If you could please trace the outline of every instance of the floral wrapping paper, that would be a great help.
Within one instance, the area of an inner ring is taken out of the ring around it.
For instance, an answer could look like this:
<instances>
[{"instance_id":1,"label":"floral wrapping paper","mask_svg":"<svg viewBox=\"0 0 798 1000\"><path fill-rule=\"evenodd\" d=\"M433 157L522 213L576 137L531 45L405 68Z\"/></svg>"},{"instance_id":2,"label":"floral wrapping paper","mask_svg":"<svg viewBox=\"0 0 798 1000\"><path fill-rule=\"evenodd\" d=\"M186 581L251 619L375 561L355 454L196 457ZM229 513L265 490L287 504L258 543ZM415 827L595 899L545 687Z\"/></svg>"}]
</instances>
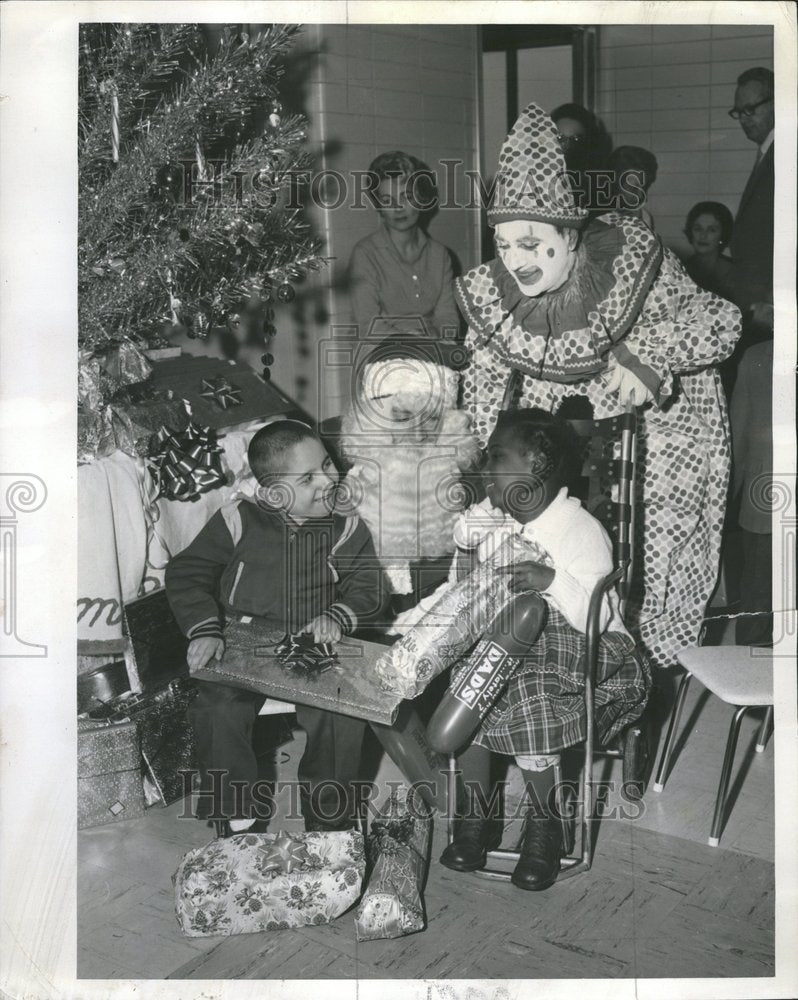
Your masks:
<instances>
[{"instance_id":1,"label":"floral wrapping paper","mask_svg":"<svg viewBox=\"0 0 798 1000\"><path fill-rule=\"evenodd\" d=\"M365 868L365 855L362 835L354 831L295 834L291 839L304 845L308 856L300 867L288 873L269 871L268 856L278 836L273 834L243 834L215 841L186 853L173 877L177 919L184 934L193 937L254 933L328 923L350 908L360 896Z\"/></svg>"},{"instance_id":2,"label":"floral wrapping paper","mask_svg":"<svg viewBox=\"0 0 798 1000\"><path fill-rule=\"evenodd\" d=\"M369 841L369 859L372 866L367 888L358 907L355 922L357 939L361 941L401 937L424 929L425 918L422 892L428 871L432 826L432 818L427 806L413 790L403 786L392 792L388 803L379 819L374 820Z\"/></svg>"},{"instance_id":3,"label":"floral wrapping paper","mask_svg":"<svg viewBox=\"0 0 798 1000\"><path fill-rule=\"evenodd\" d=\"M468 576L456 583L444 587L440 596L403 637L381 655L375 665L376 676L386 689L407 699L412 699L422 692L432 679L462 658L480 637L490 623L513 596L504 578L494 572L495 567L537 557L538 546L514 535L502 542L489 562L483 563Z\"/></svg>"},{"instance_id":4,"label":"floral wrapping paper","mask_svg":"<svg viewBox=\"0 0 798 1000\"><path fill-rule=\"evenodd\" d=\"M79 719L78 734L78 828L83 829L125 819L143 816L144 808L139 737L136 724L132 722L105 724Z\"/></svg>"}]
</instances>

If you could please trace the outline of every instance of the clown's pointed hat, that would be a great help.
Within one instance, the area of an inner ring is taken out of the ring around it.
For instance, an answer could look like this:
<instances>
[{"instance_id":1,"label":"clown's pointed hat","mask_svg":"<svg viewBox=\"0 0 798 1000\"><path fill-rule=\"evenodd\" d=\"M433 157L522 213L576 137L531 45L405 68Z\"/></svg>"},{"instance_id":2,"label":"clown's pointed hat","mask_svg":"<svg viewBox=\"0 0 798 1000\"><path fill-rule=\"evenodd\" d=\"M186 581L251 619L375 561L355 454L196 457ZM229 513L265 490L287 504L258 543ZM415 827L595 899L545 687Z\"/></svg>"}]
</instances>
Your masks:
<instances>
[{"instance_id":1,"label":"clown's pointed hat","mask_svg":"<svg viewBox=\"0 0 798 1000\"><path fill-rule=\"evenodd\" d=\"M566 171L565 160L555 123L538 105L530 104L521 113L501 149L494 196L487 214L489 224L494 226L500 222L520 220L539 221L554 225L579 228L589 216L587 210L577 207Z\"/></svg>"}]
</instances>

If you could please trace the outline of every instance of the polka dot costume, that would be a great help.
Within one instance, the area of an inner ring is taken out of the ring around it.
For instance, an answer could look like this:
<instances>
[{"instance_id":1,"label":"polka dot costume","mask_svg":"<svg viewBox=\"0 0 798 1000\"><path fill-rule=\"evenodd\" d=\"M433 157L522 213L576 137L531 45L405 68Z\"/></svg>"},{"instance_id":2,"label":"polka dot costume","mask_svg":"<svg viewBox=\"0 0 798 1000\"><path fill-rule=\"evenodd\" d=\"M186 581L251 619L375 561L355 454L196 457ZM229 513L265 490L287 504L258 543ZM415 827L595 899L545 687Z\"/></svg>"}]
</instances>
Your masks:
<instances>
[{"instance_id":1,"label":"polka dot costume","mask_svg":"<svg viewBox=\"0 0 798 1000\"><path fill-rule=\"evenodd\" d=\"M731 354L740 332L740 312L728 302L695 286L669 249L651 254L652 235L638 220L609 214L598 221L616 232L619 250L610 268L615 281L596 284L598 299L581 303L588 326L556 330L557 337L522 313L531 300L521 299L510 313L495 280L494 262L475 269L461 280L458 295L470 329L466 340L474 353L464 381L464 406L483 445L493 429L512 369L523 373L516 405L556 411L566 396L583 395L591 402L596 419L617 414L621 409L616 393L608 394L606 362L609 351L657 386L656 403L639 410L638 520L632 589L626 621L656 665L672 668L677 651L696 642L707 603L716 582L730 461L730 444L726 403L715 366ZM588 358L588 343L598 358L569 378L567 360ZM547 295L535 300L535 313L547 315ZM550 345L554 338L560 346L553 353ZM558 358L547 367L546 357Z\"/></svg>"}]
</instances>

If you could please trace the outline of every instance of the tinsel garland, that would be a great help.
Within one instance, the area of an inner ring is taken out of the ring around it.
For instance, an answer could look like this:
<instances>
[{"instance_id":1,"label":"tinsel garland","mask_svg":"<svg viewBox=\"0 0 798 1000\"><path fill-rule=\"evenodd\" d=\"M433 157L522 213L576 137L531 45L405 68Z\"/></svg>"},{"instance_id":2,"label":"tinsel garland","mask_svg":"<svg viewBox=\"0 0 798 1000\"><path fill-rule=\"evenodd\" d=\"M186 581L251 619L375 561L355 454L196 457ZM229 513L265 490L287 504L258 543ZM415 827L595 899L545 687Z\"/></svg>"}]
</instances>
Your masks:
<instances>
[{"instance_id":1,"label":"tinsel garland","mask_svg":"<svg viewBox=\"0 0 798 1000\"><path fill-rule=\"evenodd\" d=\"M228 29L215 53L209 53L202 26L180 24L82 25L79 115L79 337L81 348L100 347L123 336L144 341L174 319L165 280L168 274L180 322L190 326L193 316L218 320L271 287L322 265L318 241L312 237L299 212L285 204L295 171L309 170L313 159L304 147L306 123L301 116L272 113L263 127L258 119L279 105L276 96L284 57L299 28L294 25L272 25L250 40ZM119 123L119 163L113 163L112 127L115 113ZM198 176L197 155L205 177Z\"/></svg>"}]
</instances>

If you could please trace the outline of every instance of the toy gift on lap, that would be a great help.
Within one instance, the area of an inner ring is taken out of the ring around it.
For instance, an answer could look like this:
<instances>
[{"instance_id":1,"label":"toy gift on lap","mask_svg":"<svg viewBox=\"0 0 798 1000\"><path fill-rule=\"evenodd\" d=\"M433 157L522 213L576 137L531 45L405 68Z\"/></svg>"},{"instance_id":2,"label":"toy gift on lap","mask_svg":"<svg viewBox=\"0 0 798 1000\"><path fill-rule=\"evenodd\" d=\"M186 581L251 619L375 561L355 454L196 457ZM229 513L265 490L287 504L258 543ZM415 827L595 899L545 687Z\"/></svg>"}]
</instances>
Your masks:
<instances>
[{"instance_id":1,"label":"toy gift on lap","mask_svg":"<svg viewBox=\"0 0 798 1000\"><path fill-rule=\"evenodd\" d=\"M187 659L193 675L214 662L230 660L227 683L198 682L199 692L188 713L195 732L200 772L199 817L227 818L229 833L259 830L265 818L259 811L257 760L252 746L253 724L265 697L249 684L262 666L264 651L289 674L300 673L300 684L341 686L334 672L336 643L380 611L382 580L369 533L358 517L332 514L337 476L333 463L313 429L299 421L281 420L261 428L251 440L248 461L259 484L252 498L224 505L188 546L171 560L166 573L167 594L176 620L190 641ZM306 748L298 769L301 808L307 830L349 829L353 824L352 784L358 777L364 721L341 713L333 698L316 703L338 709L335 714L297 700L297 720L307 734Z\"/></svg>"}]
</instances>

